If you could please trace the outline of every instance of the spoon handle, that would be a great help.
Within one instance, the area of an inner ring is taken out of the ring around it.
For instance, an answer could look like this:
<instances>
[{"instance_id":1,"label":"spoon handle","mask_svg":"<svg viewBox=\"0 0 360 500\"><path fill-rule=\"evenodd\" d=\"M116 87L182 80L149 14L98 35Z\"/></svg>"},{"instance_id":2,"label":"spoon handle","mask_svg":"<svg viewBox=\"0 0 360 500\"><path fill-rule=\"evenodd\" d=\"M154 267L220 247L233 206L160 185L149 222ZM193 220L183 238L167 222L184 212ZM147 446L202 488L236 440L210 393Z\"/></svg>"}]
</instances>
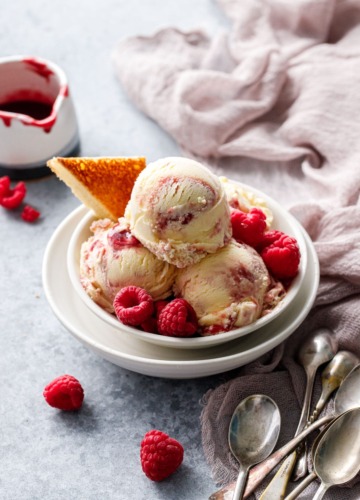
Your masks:
<instances>
[{"instance_id":1,"label":"spoon handle","mask_svg":"<svg viewBox=\"0 0 360 500\"><path fill-rule=\"evenodd\" d=\"M301 414L297 429L295 435L296 436L304 429L309 419L311 400L314 384L316 372L317 368L309 367L306 372L307 378L306 388L305 392L303 405Z\"/></svg>"},{"instance_id":2,"label":"spoon handle","mask_svg":"<svg viewBox=\"0 0 360 500\"><path fill-rule=\"evenodd\" d=\"M247 498L262 482L269 473L290 453L298 446L298 444L312 432L322 426L332 421L334 417L329 415L318 420L308 427L296 437L291 440L285 445L279 449L262 462L254 467L250 470L244 497ZM235 483L227 485L211 495L208 500L231 500L233 491L235 487Z\"/></svg>"},{"instance_id":3,"label":"spoon handle","mask_svg":"<svg viewBox=\"0 0 360 500\"><path fill-rule=\"evenodd\" d=\"M287 486L296 462L297 463L298 452L294 452L287 457L265 490L259 500L278 500L284 498ZM304 429L309 418L311 400L315 378L317 367L310 366L306 368L306 373L307 381L302 410L298 426L295 435L296 436ZM304 453L306 445L304 444L301 449L306 461L306 453ZM305 465L301 462L302 470Z\"/></svg>"},{"instance_id":4,"label":"spoon handle","mask_svg":"<svg viewBox=\"0 0 360 500\"><path fill-rule=\"evenodd\" d=\"M313 500L321 500L324 496L329 487L329 486L322 482L315 495L313 498Z\"/></svg>"},{"instance_id":5,"label":"spoon handle","mask_svg":"<svg viewBox=\"0 0 360 500\"><path fill-rule=\"evenodd\" d=\"M315 480L317 476L315 472L312 472L304 478L290 494L285 497L285 500L295 500L303 490L305 490L308 485Z\"/></svg>"},{"instance_id":6,"label":"spoon handle","mask_svg":"<svg viewBox=\"0 0 360 500\"><path fill-rule=\"evenodd\" d=\"M323 409L327 401L332 393L337 387L331 386L328 382L323 380L323 386L322 393L316 405L316 408L308 419L307 425L311 424L316 420ZM293 478L294 481L297 481L302 478L305 477L308 471L307 460L307 455L308 455L306 446L302 446L298 452L298 457L294 467Z\"/></svg>"},{"instance_id":7,"label":"spoon handle","mask_svg":"<svg viewBox=\"0 0 360 500\"><path fill-rule=\"evenodd\" d=\"M236 483L235 490L233 494L232 500L241 500L243 497L244 492L246 484L246 482L248 474L248 468L244 468L244 467L240 465L240 467L238 477Z\"/></svg>"},{"instance_id":8,"label":"spoon handle","mask_svg":"<svg viewBox=\"0 0 360 500\"><path fill-rule=\"evenodd\" d=\"M324 409L325 405L331 394L335 389L332 389L332 391L329 387L327 390L324 389L316 406L309 418L308 423L309 424L313 423L319 416L323 409Z\"/></svg>"},{"instance_id":9,"label":"spoon handle","mask_svg":"<svg viewBox=\"0 0 360 500\"><path fill-rule=\"evenodd\" d=\"M297 456L296 450L289 455L285 459L282 463L279 469L263 493L260 497L260 500L276 500L283 499L285 495L286 490Z\"/></svg>"}]
</instances>

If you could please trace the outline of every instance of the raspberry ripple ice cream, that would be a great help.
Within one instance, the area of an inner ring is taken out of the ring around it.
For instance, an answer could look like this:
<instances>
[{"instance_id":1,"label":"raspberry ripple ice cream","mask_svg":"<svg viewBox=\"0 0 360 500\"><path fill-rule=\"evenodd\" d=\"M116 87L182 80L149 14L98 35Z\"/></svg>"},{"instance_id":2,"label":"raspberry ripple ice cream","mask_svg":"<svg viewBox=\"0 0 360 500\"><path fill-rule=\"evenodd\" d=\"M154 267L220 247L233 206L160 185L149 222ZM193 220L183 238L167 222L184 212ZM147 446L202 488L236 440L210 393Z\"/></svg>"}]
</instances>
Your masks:
<instances>
[{"instance_id":1,"label":"raspberry ripple ice cream","mask_svg":"<svg viewBox=\"0 0 360 500\"><path fill-rule=\"evenodd\" d=\"M231 237L230 208L222 185L217 176L201 164L193 160L180 157L169 157L149 164L139 175L134 185L130 200L125 211L125 217L129 224L132 234L147 248L159 258L181 268L191 265L201 260L208 254L214 253L228 243Z\"/></svg>"},{"instance_id":2,"label":"raspberry ripple ice cream","mask_svg":"<svg viewBox=\"0 0 360 500\"><path fill-rule=\"evenodd\" d=\"M164 299L171 295L175 276L176 268L168 263L160 260L140 243L130 232L128 224L123 217L116 224L108 219L103 219L93 222L90 229L95 234L82 244L80 258L80 278L83 288L93 301L110 313L114 313L113 302L116 294L121 288L131 285L138 286L144 289L156 300Z\"/></svg>"},{"instance_id":3,"label":"raspberry ripple ice cream","mask_svg":"<svg viewBox=\"0 0 360 500\"><path fill-rule=\"evenodd\" d=\"M276 306L275 295L269 293L273 283L265 265L259 254L250 246L232 240L229 244L214 254L207 256L198 263L178 271L175 283L175 289L176 295L182 297L190 303L196 312L203 335L210 335L251 324L261 316L265 305L265 301L271 298L273 302L272 307ZM278 295L280 301L281 294Z\"/></svg>"}]
</instances>

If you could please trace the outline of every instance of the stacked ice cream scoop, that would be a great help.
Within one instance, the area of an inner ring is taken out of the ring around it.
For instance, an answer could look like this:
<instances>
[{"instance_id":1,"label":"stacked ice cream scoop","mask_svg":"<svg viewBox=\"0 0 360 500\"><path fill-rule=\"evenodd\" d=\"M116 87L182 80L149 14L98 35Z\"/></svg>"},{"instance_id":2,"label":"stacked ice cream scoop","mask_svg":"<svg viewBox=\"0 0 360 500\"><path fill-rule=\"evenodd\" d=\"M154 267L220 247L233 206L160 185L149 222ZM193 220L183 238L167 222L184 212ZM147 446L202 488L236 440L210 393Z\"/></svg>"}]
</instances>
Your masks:
<instances>
[{"instance_id":1,"label":"stacked ice cream scoop","mask_svg":"<svg viewBox=\"0 0 360 500\"><path fill-rule=\"evenodd\" d=\"M177 298L184 300L196 314L198 325L196 334L205 335L215 334L250 324L275 307L285 294L285 288L276 277L276 270L270 274L269 268L259 252L264 250L263 240L267 241L265 250L274 261L283 254L289 260L289 241L283 243L287 236L270 230L272 219L271 213L264 202L225 179L220 179L198 162L185 158L175 157L162 159L148 165L137 178L124 214L117 222L105 218L94 222L91 228L94 234L82 245L80 275L84 289L97 304L110 312L114 311L113 303L116 296L123 288L135 286L145 290L155 303L161 304L155 311L164 308L164 298L169 302ZM291 241L291 272L286 275L286 280L296 274L300 256L296 241ZM257 222L248 231L247 224L254 216ZM269 252L269 248L281 240L274 252ZM156 324L153 322L153 331L157 334ZM258 234L253 231L259 226ZM246 235L251 236L248 242Z\"/></svg>"}]
</instances>

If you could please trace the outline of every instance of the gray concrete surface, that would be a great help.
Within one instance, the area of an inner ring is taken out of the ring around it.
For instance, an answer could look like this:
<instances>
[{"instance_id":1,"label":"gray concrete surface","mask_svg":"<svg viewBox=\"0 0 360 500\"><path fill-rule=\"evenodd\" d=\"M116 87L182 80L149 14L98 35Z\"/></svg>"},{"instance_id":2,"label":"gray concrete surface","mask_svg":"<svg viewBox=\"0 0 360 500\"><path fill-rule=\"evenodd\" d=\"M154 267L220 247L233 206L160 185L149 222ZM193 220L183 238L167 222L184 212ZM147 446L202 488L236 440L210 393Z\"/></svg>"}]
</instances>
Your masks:
<instances>
[{"instance_id":1,"label":"gray concrete surface","mask_svg":"<svg viewBox=\"0 0 360 500\"><path fill-rule=\"evenodd\" d=\"M200 399L204 392L219 383L224 376L184 381L169 380L146 377L115 366L90 352L69 334L53 314L43 293L41 271L43 255L48 241L58 225L79 203L65 186L54 177L28 182L27 201L42 211L41 220L33 226L20 220L19 213L0 210L0 247L1 267L0 290L1 309L0 323L0 499L5 500L155 500L168 499L197 500L206 498L215 489L202 450L199 418L201 410ZM110 55L118 40L130 35L151 33L163 26L175 25L184 29L203 27L212 32L224 21L213 1L203 0L164 1L118 0L88 1L2 0L1 4L0 27L0 55L28 54L51 59L66 70L78 115L83 156L144 154L149 160L180 152L174 142L157 125L137 111L123 93L114 75ZM185 447L185 458L182 467L170 480L157 484L147 479L140 469L139 444L144 433L152 428L161 429L178 438ZM44 385L63 372L73 374L82 382L86 393L84 408L78 413L65 414L47 406L42 395Z\"/></svg>"}]
</instances>

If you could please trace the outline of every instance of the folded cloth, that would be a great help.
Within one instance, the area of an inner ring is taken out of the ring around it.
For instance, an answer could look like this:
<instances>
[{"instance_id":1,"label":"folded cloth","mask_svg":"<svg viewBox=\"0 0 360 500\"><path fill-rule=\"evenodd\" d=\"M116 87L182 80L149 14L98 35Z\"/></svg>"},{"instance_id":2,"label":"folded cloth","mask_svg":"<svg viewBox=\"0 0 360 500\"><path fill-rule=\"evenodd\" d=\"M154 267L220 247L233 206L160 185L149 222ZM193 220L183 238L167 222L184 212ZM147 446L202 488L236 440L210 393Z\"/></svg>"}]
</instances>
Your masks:
<instances>
[{"instance_id":1,"label":"folded cloth","mask_svg":"<svg viewBox=\"0 0 360 500\"><path fill-rule=\"evenodd\" d=\"M210 39L202 30L187 33L171 28L162 30L151 37L135 37L121 42L114 52L114 62L118 78L134 103L172 135L186 154L199 158L217 173L236 179L263 190L289 208L307 230L314 242L320 260L321 282L314 307L307 319L287 341L272 352L231 374L234 378L205 395L202 422L204 452L216 483L223 484L236 476L236 465L227 448L227 427L233 410L238 402L251 393L267 393L280 404L283 423L279 444L289 439L296 429L305 388L305 373L296 360L296 354L306 335L318 327L330 328L339 341L339 348L350 350L360 356L360 201L360 2L356 0L298 0L292 3L281 0L218 0L219 5L231 20L231 29ZM331 488L329 499L360 499L360 483L351 488ZM312 498L316 488L313 484L298 498ZM318 379L314 397L320 394Z\"/></svg>"}]
</instances>

